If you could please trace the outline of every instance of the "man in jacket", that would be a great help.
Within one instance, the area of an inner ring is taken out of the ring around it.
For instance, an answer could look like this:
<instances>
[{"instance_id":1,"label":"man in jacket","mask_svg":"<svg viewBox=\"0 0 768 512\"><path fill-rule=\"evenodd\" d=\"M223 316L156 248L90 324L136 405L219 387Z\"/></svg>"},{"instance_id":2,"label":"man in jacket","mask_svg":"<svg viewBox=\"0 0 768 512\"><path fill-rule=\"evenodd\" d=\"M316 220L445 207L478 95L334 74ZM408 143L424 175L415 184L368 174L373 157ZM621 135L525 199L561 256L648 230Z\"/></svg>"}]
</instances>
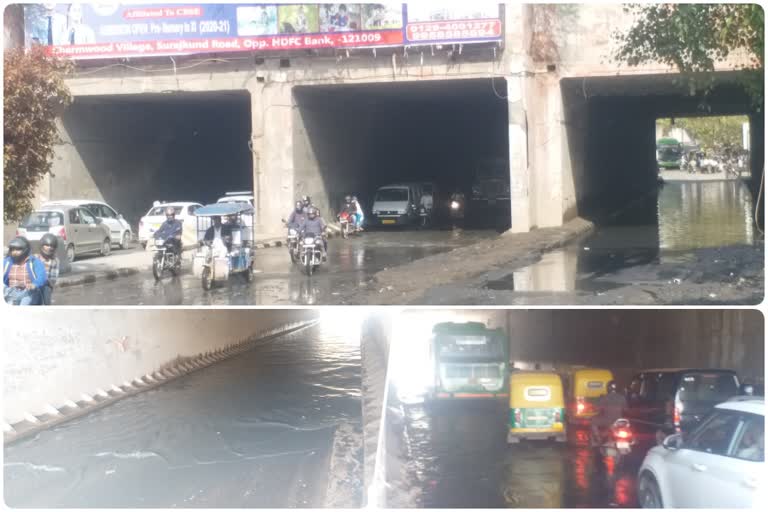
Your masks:
<instances>
[{"instance_id":1,"label":"man in jacket","mask_svg":"<svg viewBox=\"0 0 768 512\"><path fill-rule=\"evenodd\" d=\"M30 254L31 248L27 238L18 237L11 240L8 247L8 256L4 259L3 270L4 298L6 303L14 305L40 305L42 301L41 291L48 279L43 262Z\"/></svg>"}]
</instances>

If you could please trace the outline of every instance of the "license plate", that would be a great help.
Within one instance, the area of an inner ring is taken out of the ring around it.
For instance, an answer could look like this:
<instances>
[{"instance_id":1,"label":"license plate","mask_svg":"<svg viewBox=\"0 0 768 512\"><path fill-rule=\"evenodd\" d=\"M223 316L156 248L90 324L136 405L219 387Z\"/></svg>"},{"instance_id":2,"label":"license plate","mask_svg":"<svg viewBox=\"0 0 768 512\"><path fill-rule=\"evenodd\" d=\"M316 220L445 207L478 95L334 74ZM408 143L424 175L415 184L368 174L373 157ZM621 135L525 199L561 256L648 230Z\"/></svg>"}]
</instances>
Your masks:
<instances>
[{"instance_id":1,"label":"license plate","mask_svg":"<svg viewBox=\"0 0 768 512\"><path fill-rule=\"evenodd\" d=\"M384 219L383 221L382 219L382 224L395 224L395 220L389 219Z\"/></svg>"},{"instance_id":2,"label":"license plate","mask_svg":"<svg viewBox=\"0 0 768 512\"><path fill-rule=\"evenodd\" d=\"M629 442L625 441L618 441L617 444L617 448L620 449L628 449L629 447Z\"/></svg>"}]
</instances>

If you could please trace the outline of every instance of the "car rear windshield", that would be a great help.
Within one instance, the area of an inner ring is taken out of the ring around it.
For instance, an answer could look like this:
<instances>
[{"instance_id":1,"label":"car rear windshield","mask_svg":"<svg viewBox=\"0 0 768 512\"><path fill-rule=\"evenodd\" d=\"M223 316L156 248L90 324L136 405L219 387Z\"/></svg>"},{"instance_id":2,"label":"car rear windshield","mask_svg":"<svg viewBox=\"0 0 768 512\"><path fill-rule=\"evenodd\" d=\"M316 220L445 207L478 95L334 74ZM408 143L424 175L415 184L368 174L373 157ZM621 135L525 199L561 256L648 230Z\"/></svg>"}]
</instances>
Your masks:
<instances>
[{"instance_id":1,"label":"car rear windshield","mask_svg":"<svg viewBox=\"0 0 768 512\"><path fill-rule=\"evenodd\" d=\"M47 230L48 228L65 224L63 223L63 214L60 212L53 212L37 211L39 212L34 212L26 216L23 220L20 226L23 228L30 230L43 228Z\"/></svg>"},{"instance_id":2,"label":"car rear windshield","mask_svg":"<svg viewBox=\"0 0 768 512\"><path fill-rule=\"evenodd\" d=\"M376 201L386 202L403 201L408 201L408 189L392 189L382 189L377 192L376 197Z\"/></svg>"},{"instance_id":3,"label":"car rear windshield","mask_svg":"<svg viewBox=\"0 0 768 512\"><path fill-rule=\"evenodd\" d=\"M166 206L159 206L153 208L148 214L148 216L164 216L165 212L168 207ZM175 215L180 215L183 207L181 206L174 206Z\"/></svg>"},{"instance_id":4,"label":"car rear windshield","mask_svg":"<svg viewBox=\"0 0 768 512\"><path fill-rule=\"evenodd\" d=\"M678 393L679 400L683 402L694 401L720 402L725 400L738 394L738 384L735 375L726 373L689 373L682 376Z\"/></svg>"}]
</instances>

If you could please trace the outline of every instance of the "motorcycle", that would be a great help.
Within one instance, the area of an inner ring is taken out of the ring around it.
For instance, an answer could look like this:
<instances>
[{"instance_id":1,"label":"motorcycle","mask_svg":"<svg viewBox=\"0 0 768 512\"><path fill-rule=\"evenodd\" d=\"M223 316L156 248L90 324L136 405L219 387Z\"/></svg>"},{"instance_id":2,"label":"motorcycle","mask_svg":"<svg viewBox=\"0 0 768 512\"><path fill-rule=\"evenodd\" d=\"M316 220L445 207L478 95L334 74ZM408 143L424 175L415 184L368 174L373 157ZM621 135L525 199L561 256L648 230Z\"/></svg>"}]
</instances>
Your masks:
<instances>
[{"instance_id":1,"label":"motorcycle","mask_svg":"<svg viewBox=\"0 0 768 512\"><path fill-rule=\"evenodd\" d=\"M625 456L631 453L632 448L636 443L636 439L632 431L629 419L621 418L614 422L612 426L606 429L600 429L599 439L595 439L594 432L592 436L592 446L597 449L602 457L612 458L614 463L614 467L618 467Z\"/></svg>"},{"instance_id":2,"label":"motorcycle","mask_svg":"<svg viewBox=\"0 0 768 512\"><path fill-rule=\"evenodd\" d=\"M347 239L352 232L353 234L356 230L354 223L353 215L343 210L337 217L339 221L341 230L342 238Z\"/></svg>"},{"instance_id":3,"label":"motorcycle","mask_svg":"<svg viewBox=\"0 0 768 512\"><path fill-rule=\"evenodd\" d=\"M431 220L431 214L432 212L422 205L419 209L420 225L422 228L426 227L430 224Z\"/></svg>"},{"instance_id":4,"label":"motorcycle","mask_svg":"<svg viewBox=\"0 0 768 512\"><path fill-rule=\"evenodd\" d=\"M302 233L301 236L301 253L300 251L301 264L308 276L312 275L320 265L322 261L323 251L323 240L322 236Z\"/></svg>"},{"instance_id":5,"label":"motorcycle","mask_svg":"<svg viewBox=\"0 0 768 512\"><path fill-rule=\"evenodd\" d=\"M153 250L154 254L152 268L156 281L160 281L166 271L170 272L172 276L176 276L180 273L181 261L181 255L177 254L172 237L165 240L155 239Z\"/></svg>"},{"instance_id":6,"label":"motorcycle","mask_svg":"<svg viewBox=\"0 0 768 512\"><path fill-rule=\"evenodd\" d=\"M292 263L297 263L299 260L299 254L298 231L294 228L288 228L287 245Z\"/></svg>"}]
</instances>

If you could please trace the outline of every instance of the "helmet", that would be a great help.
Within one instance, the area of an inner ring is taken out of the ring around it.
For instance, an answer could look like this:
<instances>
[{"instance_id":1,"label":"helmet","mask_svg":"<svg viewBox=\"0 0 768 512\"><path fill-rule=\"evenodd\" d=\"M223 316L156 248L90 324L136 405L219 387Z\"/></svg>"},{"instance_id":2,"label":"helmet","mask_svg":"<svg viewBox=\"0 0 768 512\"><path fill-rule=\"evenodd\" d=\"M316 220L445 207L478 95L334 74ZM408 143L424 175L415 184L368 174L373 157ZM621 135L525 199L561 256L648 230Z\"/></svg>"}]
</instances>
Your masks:
<instances>
[{"instance_id":1,"label":"helmet","mask_svg":"<svg viewBox=\"0 0 768 512\"><path fill-rule=\"evenodd\" d=\"M345 202L347 203L351 203L353 199L352 196L348 195L346 195L345 198Z\"/></svg>"},{"instance_id":2,"label":"helmet","mask_svg":"<svg viewBox=\"0 0 768 512\"><path fill-rule=\"evenodd\" d=\"M615 381L612 380L608 382L606 386L609 393L616 392L617 392L617 386L615 382Z\"/></svg>"},{"instance_id":3,"label":"helmet","mask_svg":"<svg viewBox=\"0 0 768 512\"><path fill-rule=\"evenodd\" d=\"M165 209L165 213L166 217L174 217L175 219L175 208L171 206L169 206Z\"/></svg>"},{"instance_id":4,"label":"helmet","mask_svg":"<svg viewBox=\"0 0 768 512\"><path fill-rule=\"evenodd\" d=\"M8 249L9 253L14 260L14 261L18 262L24 259L29 256L30 252L30 245L27 239L23 237L16 237L10 241L8 245ZM15 250L19 250L22 251L20 256L15 257L10 253Z\"/></svg>"},{"instance_id":5,"label":"helmet","mask_svg":"<svg viewBox=\"0 0 768 512\"><path fill-rule=\"evenodd\" d=\"M303 196L302 197L302 201L305 206L307 206L311 204L311 200L310 196L306 195L305 195Z\"/></svg>"},{"instance_id":6,"label":"helmet","mask_svg":"<svg viewBox=\"0 0 768 512\"><path fill-rule=\"evenodd\" d=\"M303 202L301 201L296 201L295 205L295 209L298 213L299 212L302 210L303 206Z\"/></svg>"},{"instance_id":7,"label":"helmet","mask_svg":"<svg viewBox=\"0 0 768 512\"><path fill-rule=\"evenodd\" d=\"M312 207L313 208L309 208L307 213L308 217L313 219L317 216L318 212L316 208Z\"/></svg>"},{"instance_id":8,"label":"helmet","mask_svg":"<svg viewBox=\"0 0 768 512\"><path fill-rule=\"evenodd\" d=\"M50 233L46 233L40 240L41 246L41 251L47 256L53 255L56 251L58 246L58 238L54 235ZM45 249L46 246L49 246L53 249L49 252L46 252Z\"/></svg>"}]
</instances>

